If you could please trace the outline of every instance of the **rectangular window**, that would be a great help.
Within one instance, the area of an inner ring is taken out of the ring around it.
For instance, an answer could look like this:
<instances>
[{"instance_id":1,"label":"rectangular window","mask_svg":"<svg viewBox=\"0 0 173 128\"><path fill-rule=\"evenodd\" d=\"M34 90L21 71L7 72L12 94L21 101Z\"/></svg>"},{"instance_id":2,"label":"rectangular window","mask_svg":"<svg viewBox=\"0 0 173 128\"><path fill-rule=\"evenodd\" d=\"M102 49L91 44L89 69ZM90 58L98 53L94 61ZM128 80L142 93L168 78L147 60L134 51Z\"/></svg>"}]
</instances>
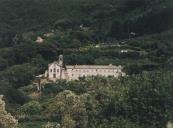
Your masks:
<instances>
[{"instance_id":1,"label":"rectangular window","mask_svg":"<svg viewBox=\"0 0 173 128\"><path fill-rule=\"evenodd\" d=\"M56 69L54 67L54 72L56 72Z\"/></svg>"},{"instance_id":2,"label":"rectangular window","mask_svg":"<svg viewBox=\"0 0 173 128\"><path fill-rule=\"evenodd\" d=\"M50 72L52 72L52 69L50 69Z\"/></svg>"},{"instance_id":3,"label":"rectangular window","mask_svg":"<svg viewBox=\"0 0 173 128\"><path fill-rule=\"evenodd\" d=\"M57 69L57 72L59 72L59 69Z\"/></svg>"}]
</instances>

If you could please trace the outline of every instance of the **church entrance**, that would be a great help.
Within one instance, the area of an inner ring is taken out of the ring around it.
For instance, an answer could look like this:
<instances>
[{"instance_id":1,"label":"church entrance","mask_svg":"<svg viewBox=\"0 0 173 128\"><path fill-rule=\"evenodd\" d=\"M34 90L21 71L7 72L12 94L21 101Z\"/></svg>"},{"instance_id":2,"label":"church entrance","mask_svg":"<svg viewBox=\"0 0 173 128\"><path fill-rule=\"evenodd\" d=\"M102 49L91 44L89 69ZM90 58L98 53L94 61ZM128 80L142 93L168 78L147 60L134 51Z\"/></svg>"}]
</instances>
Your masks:
<instances>
[{"instance_id":1,"label":"church entrance","mask_svg":"<svg viewBox=\"0 0 173 128\"><path fill-rule=\"evenodd\" d=\"M56 74L53 74L53 78L56 78Z\"/></svg>"}]
</instances>

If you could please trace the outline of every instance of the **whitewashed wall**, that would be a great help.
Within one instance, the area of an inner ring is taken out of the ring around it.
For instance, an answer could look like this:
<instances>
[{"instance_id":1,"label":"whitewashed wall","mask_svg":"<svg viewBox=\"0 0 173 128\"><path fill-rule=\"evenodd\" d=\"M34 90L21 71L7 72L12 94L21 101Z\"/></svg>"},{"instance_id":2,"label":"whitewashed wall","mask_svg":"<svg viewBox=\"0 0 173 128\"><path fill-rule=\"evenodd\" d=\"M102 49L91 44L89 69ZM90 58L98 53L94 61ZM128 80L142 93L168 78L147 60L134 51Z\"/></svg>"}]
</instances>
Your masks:
<instances>
[{"instance_id":1,"label":"whitewashed wall","mask_svg":"<svg viewBox=\"0 0 173 128\"><path fill-rule=\"evenodd\" d=\"M117 77L121 75L124 75L121 70L121 67L116 67L118 68L112 67L112 68L107 66L104 67L106 68L99 68L98 69L96 65L95 67L97 68L94 68L93 69L94 65L92 68L85 68L86 67L82 68L72 68L72 66L70 66L68 67L67 65L67 72L70 80L74 80L80 78L78 77L91 76L95 76L99 75L108 77L109 76ZM106 67L108 67L107 69Z\"/></svg>"},{"instance_id":2,"label":"whitewashed wall","mask_svg":"<svg viewBox=\"0 0 173 128\"><path fill-rule=\"evenodd\" d=\"M80 65L76 66L70 65L72 66L68 65L65 67L67 68L66 70L60 66L59 65L58 63L54 62L55 63L50 64L48 70L48 78L55 81L59 79L76 80L80 79L79 78L79 77L96 76L98 75L107 77L110 76L117 77L126 75L122 72L122 68L121 66L105 65L100 66L98 65Z\"/></svg>"},{"instance_id":3,"label":"whitewashed wall","mask_svg":"<svg viewBox=\"0 0 173 128\"><path fill-rule=\"evenodd\" d=\"M60 79L60 73L61 69L59 65L55 63L53 63L49 65L48 71L48 75L50 80Z\"/></svg>"}]
</instances>

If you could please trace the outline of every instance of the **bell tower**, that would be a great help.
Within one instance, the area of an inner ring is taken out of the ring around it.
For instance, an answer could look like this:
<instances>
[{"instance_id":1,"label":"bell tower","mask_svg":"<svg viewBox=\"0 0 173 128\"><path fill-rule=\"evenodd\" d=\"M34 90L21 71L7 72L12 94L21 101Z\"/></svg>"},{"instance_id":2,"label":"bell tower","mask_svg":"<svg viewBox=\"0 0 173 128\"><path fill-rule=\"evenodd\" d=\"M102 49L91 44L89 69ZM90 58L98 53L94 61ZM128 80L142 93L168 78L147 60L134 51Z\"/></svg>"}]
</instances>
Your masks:
<instances>
[{"instance_id":1,"label":"bell tower","mask_svg":"<svg viewBox=\"0 0 173 128\"><path fill-rule=\"evenodd\" d=\"M63 66L63 55L59 55L59 61L58 61L60 66Z\"/></svg>"}]
</instances>

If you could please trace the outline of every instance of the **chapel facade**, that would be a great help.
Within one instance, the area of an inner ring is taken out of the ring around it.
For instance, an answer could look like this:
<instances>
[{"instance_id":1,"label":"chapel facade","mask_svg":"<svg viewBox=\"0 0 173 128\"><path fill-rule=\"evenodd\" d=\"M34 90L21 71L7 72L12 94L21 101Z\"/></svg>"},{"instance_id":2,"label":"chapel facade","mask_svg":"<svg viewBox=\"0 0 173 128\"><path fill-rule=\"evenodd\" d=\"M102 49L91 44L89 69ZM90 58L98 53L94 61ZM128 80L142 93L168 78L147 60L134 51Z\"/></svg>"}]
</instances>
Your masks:
<instances>
[{"instance_id":1,"label":"chapel facade","mask_svg":"<svg viewBox=\"0 0 173 128\"><path fill-rule=\"evenodd\" d=\"M63 61L63 55L60 55L59 58L59 60L49 64L48 66L48 70L45 73L45 77L46 77L50 80L55 81L60 79L71 80L77 80L81 77L94 76L100 75L98 76L103 76L107 77L110 76L114 77L125 76L125 74L126 73L122 72L122 66L116 66L111 64L107 65L68 65L64 66Z\"/></svg>"}]
</instances>

